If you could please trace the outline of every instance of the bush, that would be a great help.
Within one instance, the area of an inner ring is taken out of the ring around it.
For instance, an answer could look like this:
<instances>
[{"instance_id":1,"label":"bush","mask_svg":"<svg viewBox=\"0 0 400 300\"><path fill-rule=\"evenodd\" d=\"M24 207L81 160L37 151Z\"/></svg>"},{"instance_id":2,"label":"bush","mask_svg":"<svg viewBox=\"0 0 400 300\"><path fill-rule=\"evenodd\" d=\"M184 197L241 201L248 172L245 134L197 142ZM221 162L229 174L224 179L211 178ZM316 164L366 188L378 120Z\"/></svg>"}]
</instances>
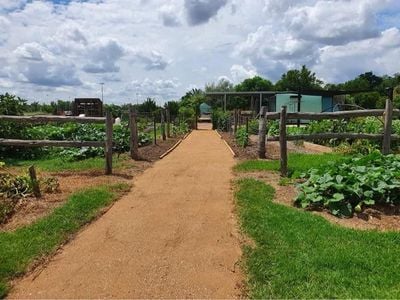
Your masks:
<instances>
[{"instance_id":1,"label":"bush","mask_svg":"<svg viewBox=\"0 0 400 300\"><path fill-rule=\"evenodd\" d=\"M249 121L248 126L249 134L254 135L258 135L259 131L259 121L257 119L253 119Z\"/></svg>"},{"instance_id":2,"label":"bush","mask_svg":"<svg viewBox=\"0 0 400 300\"><path fill-rule=\"evenodd\" d=\"M400 157L393 155L384 156L378 152L374 152L369 155L348 158L341 163L332 163L317 169L312 169L302 176L307 179L304 183L299 186L300 193L294 203L304 208L316 209L327 208L333 215L340 216L351 216L355 211L360 212L362 208L377 204L381 204L388 205L393 204L397 205L400 204Z\"/></svg>"},{"instance_id":3,"label":"bush","mask_svg":"<svg viewBox=\"0 0 400 300\"><path fill-rule=\"evenodd\" d=\"M236 143L243 148L245 148L248 144L249 140L249 136L247 132L246 133L246 128L242 127L241 127L239 128L238 128L235 135Z\"/></svg>"},{"instance_id":4,"label":"bush","mask_svg":"<svg viewBox=\"0 0 400 300\"><path fill-rule=\"evenodd\" d=\"M213 129L215 129L227 132L230 128L229 129L230 123L230 113L228 112L224 112L223 110L219 109L214 109L212 113L212 123Z\"/></svg>"},{"instance_id":5,"label":"bush","mask_svg":"<svg viewBox=\"0 0 400 300\"><path fill-rule=\"evenodd\" d=\"M195 123L196 118L196 114L195 110L191 107L187 107L183 106L179 108L179 113L180 119L184 122L191 128L192 128L194 123Z\"/></svg>"},{"instance_id":6,"label":"bush","mask_svg":"<svg viewBox=\"0 0 400 300\"><path fill-rule=\"evenodd\" d=\"M188 124L185 122L181 122L177 125L172 125L172 134L176 136L177 135L183 135L190 131Z\"/></svg>"}]
</instances>

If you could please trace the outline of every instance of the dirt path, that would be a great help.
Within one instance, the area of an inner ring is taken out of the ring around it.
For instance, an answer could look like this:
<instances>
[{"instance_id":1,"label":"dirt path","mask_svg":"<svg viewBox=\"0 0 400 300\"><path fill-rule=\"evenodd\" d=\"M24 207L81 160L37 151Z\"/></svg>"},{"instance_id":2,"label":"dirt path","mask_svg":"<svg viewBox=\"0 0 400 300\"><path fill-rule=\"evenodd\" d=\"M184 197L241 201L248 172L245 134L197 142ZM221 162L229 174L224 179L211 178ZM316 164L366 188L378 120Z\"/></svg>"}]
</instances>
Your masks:
<instances>
[{"instance_id":1,"label":"dirt path","mask_svg":"<svg viewBox=\"0 0 400 300\"><path fill-rule=\"evenodd\" d=\"M101 218L84 230L58 254L52 260L44 270L30 275L18 282L9 296L13 298L202 298L231 298L239 296L241 279L239 267L236 263L240 257L240 247L237 238L230 181L233 177L231 170L234 160L224 144L213 131L199 130L192 133L175 151L146 171L136 179L133 191L118 202Z\"/></svg>"}]
</instances>

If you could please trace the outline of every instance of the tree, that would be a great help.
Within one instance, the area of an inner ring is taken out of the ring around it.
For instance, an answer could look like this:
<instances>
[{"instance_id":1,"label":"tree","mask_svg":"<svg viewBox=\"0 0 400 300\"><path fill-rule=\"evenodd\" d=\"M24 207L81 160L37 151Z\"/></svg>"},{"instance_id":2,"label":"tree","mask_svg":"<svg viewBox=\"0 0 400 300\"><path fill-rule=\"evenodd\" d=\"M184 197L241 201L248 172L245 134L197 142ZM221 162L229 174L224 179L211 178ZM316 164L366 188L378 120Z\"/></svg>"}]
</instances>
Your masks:
<instances>
[{"instance_id":1,"label":"tree","mask_svg":"<svg viewBox=\"0 0 400 300\"><path fill-rule=\"evenodd\" d=\"M254 76L256 77L246 79L242 82L234 87L237 92L256 91L270 91L274 89L272 82L259 76Z\"/></svg>"},{"instance_id":2,"label":"tree","mask_svg":"<svg viewBox=\"0 0 400 300\"><path fill-rule=\"evenodd\" d=\"M361 108L370 109L383 108L385 104L385 97L379 94L379 93L375 91L373 92L363 93L359 93L351 96L348 100L349 102L357 105L363 107Z\"/></svg>"},{"instance_id":3,"label":"tree","mask_svg":"<svg viewBox=\"0 0 400 300\"><path fill-rule=\"evenodd\" d=\"M120 117L121 119L123 111L123 110L121 106L114 104L106 104L105 106L105 110L110 112L114 118Z\"/></svg>"},{"instance_id":4,"label":"tree","mask_svg":"<svg viewBox=\"0 0 400 300\"><path fill-rule=\"evenodd\" d=\"M153 113L157 111L158 109L158 107L155 100L151 98L147 98L142 104L138 105L138 111L141 113Z\"/></svg>"},{"instance_id":5,"label":"tree","mask_svg":"<svg viewBox=\"0 0 400 300\"><path fill-rule=\"evenodd\" d=\"M17 96L6 93L7 94L1 95L0 96L0 114L5 115L23 115L24 111L26 111L26 105L27 101Z\"/></svg>"},{"instance_id":6,"label":"tree","mask_svg":"<svg viewBox=\"0 0 400 300\"><path fill-rule=\"evenodd\" d=\"M173 117L177 116L179 112L179 102L175 101L167 101L169 102L165 103L164 108L169 110L170 116Z\"/></svg>"},{"instance_id":7,"label":"tree","mask_svg":"<svg viewBox=\"0 0 400 300\"><path fill-rule=\"evenodd\" d=\"M184 107L191 108L198 114L199 114L199 107L201 103L206 102L206 97L203 91L199 89L192 89L192 90L186 93L181 99L180 104L179 102L180 107Z\"/></svg>"},{"instance_id":8,"label":"tree","mask_svg":"<svg viewBox=\"0 0 400 300\"><path fill-rule=\"evenodd\" d=\"M235 90L233 85L229 80L222 78L216 83L210 83L206 84L205 89L206 92L227 92Z\"/></svg>"},{"instance_id":9,"label":"tree","mask_svg":"<svg viewBox=\"0 0 400 300\"><path fill-rule=\"evenodd\" d=\"M323 82L316 77L315 73L309 70L304 64L300 70L294 69L296 70L290 70L285 74L283 74L280 80L276 84L276 89L281 91L287 90L298 91L303 90L322 89Z\"/></svg>"}]
</instances>

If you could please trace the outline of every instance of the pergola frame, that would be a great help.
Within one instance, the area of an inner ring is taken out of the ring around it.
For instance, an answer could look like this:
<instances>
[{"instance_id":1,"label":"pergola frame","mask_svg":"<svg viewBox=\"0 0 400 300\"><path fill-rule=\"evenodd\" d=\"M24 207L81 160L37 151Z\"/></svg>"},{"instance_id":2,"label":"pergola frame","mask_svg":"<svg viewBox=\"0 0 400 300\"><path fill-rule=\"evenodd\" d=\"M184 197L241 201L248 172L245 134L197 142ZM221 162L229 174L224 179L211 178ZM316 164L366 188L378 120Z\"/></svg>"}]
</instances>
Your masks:
<instances>
[{"instance_id":1,"label":"pergola frame","mask_svg":"<svg viewBox=\"0 0 400 300\"><path fill-rule=\"evenodd\" d=\"M298 105L298 111L300 112L301 106L300 108L301 99L302 95L321 96L331 96L331 97L339 95L347 95L368 92L372 92L368 90L358 91L349 91L337 90L333 91L321 90L303 90L299 91L260 91L252 92L254 91L240 92L210 92L206 93L206 96L216 96L223 97L223 108L226 112L227 102L229 96L249 96L253 98L255 96L259 97L259 106L261 111L263 96L275 96L279 94L297 94L298 100L299 98Z\"/></svg>"}]
</instances>

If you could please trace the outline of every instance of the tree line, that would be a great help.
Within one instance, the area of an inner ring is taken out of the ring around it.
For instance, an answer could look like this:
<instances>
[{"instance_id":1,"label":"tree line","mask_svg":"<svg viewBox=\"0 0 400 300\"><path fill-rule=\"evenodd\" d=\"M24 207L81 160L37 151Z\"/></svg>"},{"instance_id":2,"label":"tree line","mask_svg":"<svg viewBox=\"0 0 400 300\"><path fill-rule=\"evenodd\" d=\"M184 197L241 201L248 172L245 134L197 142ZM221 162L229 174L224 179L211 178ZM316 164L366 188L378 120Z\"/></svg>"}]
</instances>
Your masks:
<instances>
[{"instance_id":1,"label":"tree line","mask_svg":"<svg viewBox=\"0 0 400 300\"><path fill-rule=\"evenodd\" d=\"M170 112L171 116L181 115L185 118L193 117L193 114L198 114L199 104L203 102L209 102L214 106L220 107L220 103L214 102L211 103L205 96L205 92L209 92L280 91L334 90L353 91L361 91L346 98L347 103L354 104L368 109L383 108L387 95L386 88L394 88L394 103L397 108L400 108L400 72L391 76L387 75L379 76L371 72L364 73L351 80L337 84L326 84L316 76L316 74L303 65L300 69L288 70L274 85L270 80L257 76L247 79L236 85L227 80L223 79L217 82L209 83L205 85L204 89L193 89L189 91L178 100L173 101L169 101L162 106L157 105L156 101L152 98L147 98L142 104L134 104L130 103L121 105L111 104L105 105L105 108L111 111L114 117L120 116L125 112L133 108L141 114L156 114L163 109L168 108ZM62 114L63 112L72 110L72 101L61 100L53 101L49 103L41 103L37 101L29 103L24 99L17 96L6 93L0 96L0 114L16 115L29 114ZM235 97L231 102L234 108L245 108L248 104L248 100L241 97Z\"/></svg>"}]
</instances>

